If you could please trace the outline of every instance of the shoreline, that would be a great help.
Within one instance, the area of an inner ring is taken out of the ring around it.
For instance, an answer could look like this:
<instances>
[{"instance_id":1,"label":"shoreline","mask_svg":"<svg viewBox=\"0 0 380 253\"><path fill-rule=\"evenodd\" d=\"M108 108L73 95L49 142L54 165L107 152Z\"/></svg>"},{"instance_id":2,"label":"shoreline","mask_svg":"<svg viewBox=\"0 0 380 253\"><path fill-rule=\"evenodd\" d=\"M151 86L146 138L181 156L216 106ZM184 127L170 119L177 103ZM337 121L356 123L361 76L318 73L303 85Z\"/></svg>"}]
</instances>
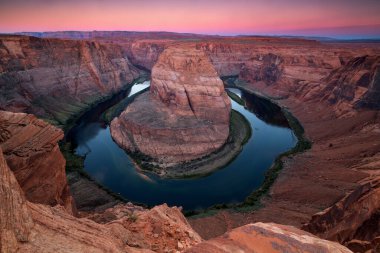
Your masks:
<instances>
[{"instance_id":1,"label":"shoreline","mask_svg":"<svg viewBox=\"0 0 380 253\"><path fill-rule=\"evenodd\" d=\"M93 104L84 110L79 114L74 115L70 118L76 119L64 126L58 125L64 132L64 138L59 144L61 152L66 160L66 175L69 185L71 193L78 207L78 211L91 212L96 210L104 211L106 208L111 207L120 203L126 203L130 202L148 209L149 206L142 203L133 202L126 199L120 194L111 190L91 177L84 169L84 162L85 156L76 155L72 147L73 143L69 140L66 139L72 129L76 127L79 122L84 115L103 103L108 101L122 93L128 91L134 84L143 82L148 80L146 75L143 75L133 81L117 92L104 97L96 103ZM103 116L107 110L99 116L99 118Z\"/></svg>"},{"instance_id":2,"label":"shoreline","mask_svg":"<svg viewBox=\"0 0 380 253\"><path fill-rule=\"evenodd\" d=\"M246 87L235 83L231 86L230 82L227 87L232 88L238 88L246 92L266 100L280 107L286 118L297 139L297 143L293 148L278 155L269 169L266 171L264 180L260 187L249 194L243 202L232 204L220 203L203 210L193 210L185 213L186 217L193 219L216 215L218 211L225 210L232 210L236 212L248 212L260 209L261 207L261 199L266 196L283 168L284 164L283 160L290 157L304 152L311 149L312 143L306 138L303 126L295 116L285 107L276 102L274 98L268 97L261 93L253 91Z\"/></svg>"},{"instance_id":3,"label":"shoreline","mask_svg":"<svg viewBox=\"0 0 380 253\"><path fill-rule=\"evenodd\" d=\"M251 126L244 116L235 110L231 110L230 134L225 144L220 148L212 153L201 158L167 168L158 168L154 167L151 169L147 169L146 166L154 166L149 163L149 161L143 161L140 159L141 155L134 153L136 154L127 153L143 172L156 174L163 178L174 179L181 179L198 178L207 176L231 163L240 153L247 141L251 138L252 132ZM162 173L163 169L165 173Z\"/></svg>"},{"instance_id":4,"label":"shoreline","mask_svg":"<svg viewBox=\"0 0 380 253\"><path fill-rule=\"evenodd\" d=\"M260 188L250 193L244 202L233 204L220 203L203 210L192 210L183 213L186 215L195 218L199 215L208 215L222 209L235 209L241 211L245 209L252 210L252 208L256 208L259 201L267 192L274 181L273 175L277 175L282 167L282 159L294 154L294 148L284 153L279 155L275 160L273 165L268 170L263 183ZM235 125L241 129L241 125L238 122L245 124L245 129L249 128L249 134L247 131L243 134L245 137L240 136L240 142L241 144L234 147L235 152L229 156L216 166L213 166L210 170L210 165L203 161L199 163L203 163L201 169L198 168L191 173L187 172L184 177L183 173L178 174L176 173L168 174L166 178L180 179L191 178L197 178L206 176L225 166L234 160L241 151L244 145L248 140L252 133L251 127L243 115L241 115L237 111L236 113L240 119ZM84 176L83 173L86 174L83 167L76 171L86 180L90 181L98 187L101 191L105 191L106 193L119 201L128 202L128 200L123 198L122 196L105 187L101 184L92 179L89 175ZM238 88L267 100L274 104L278 105L272 98L269 98L261 94L259 94L242 86L229 86L231 87ZM142 174L149 173L156 173L150 170L144 169L135 157L127 152L127 153L138 167ZM289 122L289 117L293 118L299 124L298 120L287 111L284 107L279 105L284 110L284 113ZM212 156L210 159L217 160L218 156ZM133 203L135 204L147 207L147 205L139 203ZM131 97L132 98L144 92L144 90ZM109 111L112 107L111 107L102 114L102 116ZM294 126L291 126L292 130L296 133ZM298 145L299 141L298 135L296 135L298 140L296 146ZM113 107L117 107L117 102ZM183 167L178 169L183 171ZM261 191L264 187L265 192ZM85 112L91 111L91 107L90 109ZM238 103L242 101L235 101ZM123 101L122 99L119 103ZM301 128L303 132L302 125Z\"/></svg>"}]
</instances>

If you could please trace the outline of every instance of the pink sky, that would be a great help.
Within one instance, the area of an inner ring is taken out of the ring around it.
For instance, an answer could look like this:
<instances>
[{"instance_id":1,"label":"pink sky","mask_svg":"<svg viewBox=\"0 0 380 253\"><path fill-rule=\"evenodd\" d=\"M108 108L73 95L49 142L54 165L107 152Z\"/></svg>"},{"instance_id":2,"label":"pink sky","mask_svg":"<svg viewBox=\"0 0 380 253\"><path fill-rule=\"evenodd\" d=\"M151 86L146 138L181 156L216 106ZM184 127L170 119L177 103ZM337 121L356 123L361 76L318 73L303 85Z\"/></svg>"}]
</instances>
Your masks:
<instances>
[{"instance_id":1,"label":"pink sky","mask_svg":"<svg viewBox=\"0 0 380 253\"><path fill-rule=\"evenodd\" d=\"M31 0L27 1L17 0L0 0L0 32L41 31L76 30L119 30L187 32L217 34L305 34L322 35L326 29L326 35L348 33L363 34L363 29L356 26L367 26L365 35L380 35L380 0L255 0L212 0L206 1L194 0L190 1L172 0L92 0ZM344 30L338 27L352 27Z\"/></svg>"}]
</instances>

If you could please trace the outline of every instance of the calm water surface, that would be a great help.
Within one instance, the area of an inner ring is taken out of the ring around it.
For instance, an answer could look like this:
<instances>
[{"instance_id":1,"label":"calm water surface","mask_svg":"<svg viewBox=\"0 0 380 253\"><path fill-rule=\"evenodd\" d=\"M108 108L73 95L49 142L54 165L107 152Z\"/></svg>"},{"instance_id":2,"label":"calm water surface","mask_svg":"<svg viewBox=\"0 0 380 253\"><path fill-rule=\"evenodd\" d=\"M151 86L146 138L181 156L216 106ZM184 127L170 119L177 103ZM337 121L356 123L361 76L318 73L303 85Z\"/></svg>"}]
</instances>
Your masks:
<instances>
[{"instance_id":1,"label":"calm water surface","mask_svg":"<svg viewBox=\"0 0 380 253\"><path fill-rule=\"evenodd\" d=\"M232 101L232 108L244 115L251 125L252 131L252 136L236 159L225 167L206 177L194 179L162 179L153 174L142 174L136 170L129 156L112 140L109 128L101 119L100 114L111 105L104 103L88 113L81 119L77 127L70 133L71 139L76 145L75 152L80 155L86 155L85 162L85 170L94 179L113 191L120 194L129 200L150 205L165 203L169 205L183 206L186 210L205 208L218 203L233 203L243 201L251 192L259 187L263 181L265 172L269 169L274 160L279 154L292 148L296 144L297 140L278 107L265 100L259 98L236 89L229 89L246 101L246 108ZM133 85L130 92L121 96L131 95L149 86L149 82Z\"/></svg>"}]
</instances>

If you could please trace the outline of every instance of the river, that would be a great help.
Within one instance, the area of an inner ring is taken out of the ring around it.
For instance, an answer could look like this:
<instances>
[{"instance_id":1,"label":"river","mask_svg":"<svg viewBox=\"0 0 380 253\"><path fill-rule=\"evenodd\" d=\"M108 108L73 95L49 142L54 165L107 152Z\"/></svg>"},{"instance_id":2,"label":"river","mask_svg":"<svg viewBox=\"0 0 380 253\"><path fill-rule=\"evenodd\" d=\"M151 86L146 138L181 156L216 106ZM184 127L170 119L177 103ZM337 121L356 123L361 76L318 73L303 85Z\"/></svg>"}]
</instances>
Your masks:
<instances>
[{"instance_id":1,"label":"river","mask_svg":"<svg viewBox=\"0 0 380 253\"><path fill-rule=\"evenodd\" d=\"M296 145L297 139L288 125L286 120L279 107L268 101L234 88L228 88L246 102L246 107L242 106L232 100L232 108L245 116L252 128L252 136L244 146L242 152L230 163L224 167L205 177L188 179L163 179L154 174L138 172L130 158L112 139L109 127L100 117L101 113L111 105L104 103L85 114L79 121L77 126L71 131L69 140L76 144L75 153L85 157L84 169L92 178L130 201L152 205L166 203L171 206L181 206L186 210L204 209L215 204L224 203L236 203L241 202L254 190L260 187L263 181L265 173L278 155L290 149ZM139 84L135 84L131 90L120 96L131 96L137 92L149 87L149 81Z\"/></svg>"}]
</instances>

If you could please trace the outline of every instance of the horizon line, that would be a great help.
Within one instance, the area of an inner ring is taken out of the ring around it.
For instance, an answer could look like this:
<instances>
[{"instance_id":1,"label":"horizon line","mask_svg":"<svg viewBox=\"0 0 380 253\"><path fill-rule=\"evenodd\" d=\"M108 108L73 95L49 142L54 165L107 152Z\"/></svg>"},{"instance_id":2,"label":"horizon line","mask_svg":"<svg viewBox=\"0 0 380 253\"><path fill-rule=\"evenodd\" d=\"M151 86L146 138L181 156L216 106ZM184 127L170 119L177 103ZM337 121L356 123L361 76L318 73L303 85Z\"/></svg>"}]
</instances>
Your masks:
<instances>
[{"instance_id":1,"label":"horizon line","mask_svg":"<svg viewBox=\"0 0 380 253\"><path fill-rule=\"evenodd\" d=\"M366 27L371 26L380 26L380 24L373 25L349 26L336 27L322 28L315 28L289 31L289 33L276 32L268 33L253 33L211 33L183 32L163 30L102 30L98 30L94 29L88 30L55 30L35 31L37 30L30 31L26 31L6 32L0 31L0 34L17 35L21 35L29 33L49 33L72 32L81 32L85 33L96 32L114 32L149 33L170 33L177 34L200 35L210 36L229 37L249 36L264 37L298 37L315 38L319 38L337 40L380 40L380 34L368 34L364 35L352 33L338 34L333 35L315 34L310 34L304 33L294 34L294 32L309 31L311 32L316 30L340 28Z\"/></svg>"}]
</instances>

